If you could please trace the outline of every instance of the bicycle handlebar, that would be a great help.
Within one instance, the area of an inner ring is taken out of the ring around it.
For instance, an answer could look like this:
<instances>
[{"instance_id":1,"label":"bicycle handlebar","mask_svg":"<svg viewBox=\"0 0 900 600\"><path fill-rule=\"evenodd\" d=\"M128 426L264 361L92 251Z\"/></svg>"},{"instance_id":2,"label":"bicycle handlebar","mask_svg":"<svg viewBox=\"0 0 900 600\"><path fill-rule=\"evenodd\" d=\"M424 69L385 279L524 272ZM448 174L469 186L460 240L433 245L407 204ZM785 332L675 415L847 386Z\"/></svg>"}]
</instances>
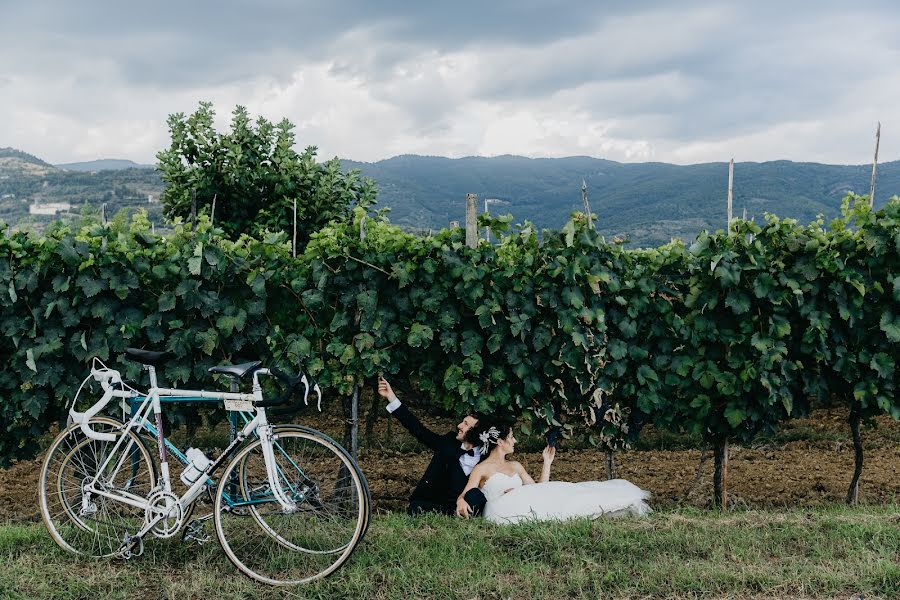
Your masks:
<instances>
[{"instance_id":1,"label":"bicycle handlebar","mask_svg":"<svg viewBox=\"0 0 900 600\"><path fill-rule=\"evenodd\" d=\"M272 375L283 382L285 386L285 390L278 398L271 400L264 400L256 403L256 406L265 408L285 404L289 401L294 390L305 378L305 374L298 377L292 377L276 367L273 367L267 370Z\"/></svg>"},{"instance_id":2,"label":"bicycle handlebar","mask_svg":"<svg viewBox=\"0 0 900 600\"><path fill-rule=\"evenodd\" d=\"M276 367L274 367L268 370L274 376L282 381L285 385L285 390L277 399L255 403L257 406L265 408L283 405L289 403L294 391L301 383L305 386L305 390L303 398L304 405L308 405L308 397L310 389L310 384L309 379L306 374L302 372L297 377L292 377ZM269 414L273 416L281 416L294 413L300 409L299 401L291 405L269 411ZM319 410L321 410L321 390L317 382L313 381L314 384L313 389L317 393Z\"/></svg>"},{"instance_id":3,"label":"bicycle handlebar","mask_svg":"<svg viewBox=\"0 0 900 600\"><path fill-rule=\"evenodd\" d=\"M121 383L121 374L116 370L106 368L102 369L92 369L91 376L99 382L104 391L103 396L83 413L76 412L74 402L70 409L69 414L73 421L80 424L80 429L90 439L102 441L115 441L117 437L113 434L94 431L90 426L89 421L101 411L110 401L113 397L113 383Z\"/></svg>"}]
</instances>

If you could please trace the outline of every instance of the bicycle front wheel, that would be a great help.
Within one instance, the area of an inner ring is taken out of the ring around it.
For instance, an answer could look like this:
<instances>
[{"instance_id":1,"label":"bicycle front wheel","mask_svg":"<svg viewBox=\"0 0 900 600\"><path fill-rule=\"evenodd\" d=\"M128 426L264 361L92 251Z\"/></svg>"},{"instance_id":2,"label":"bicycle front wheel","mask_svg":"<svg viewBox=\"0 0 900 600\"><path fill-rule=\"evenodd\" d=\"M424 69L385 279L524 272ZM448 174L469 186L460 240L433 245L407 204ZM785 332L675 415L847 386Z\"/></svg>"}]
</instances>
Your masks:
<instances>
[{"instance_id":1,"label":"bicycle front wheel","mask_svg":"<svg viewBox=\"0 0 900 600\"><path fill-rule=\"evenodd\" d=\"M353 460L337 445L311 432L279 430L273 439L274 469L278 485L293 505L287 512L272 491L260 440L256 440L240 451L225 468L218 486L214 516L217 536L228 558L249 577L271 585L294 585L308 582L331 574L346 561L363 536L369 510L364 483ZM238 490L234 489L233 481L239 481Z\"/></svg>"},{"instance_id":2,"label":"bicycle front wheel","mask_svg":"<svg viewBox=\"0 0 900 600\"><path fill-rule=\"evenodd\" d=\"M362 470L346 449L329 436L318 430L306 426L294 424L280 424L274 426L274 432L277 434L284 431L301 431L323 439L340 450L356 469L357 474L361 481L363 489L363 498L365 505L364 511L365 521L361 538L364 538L369 526L371 515L371 493L366 479ZM283 452L276 443L274 450L276 454Z\"/></svg>"}]
</instances>

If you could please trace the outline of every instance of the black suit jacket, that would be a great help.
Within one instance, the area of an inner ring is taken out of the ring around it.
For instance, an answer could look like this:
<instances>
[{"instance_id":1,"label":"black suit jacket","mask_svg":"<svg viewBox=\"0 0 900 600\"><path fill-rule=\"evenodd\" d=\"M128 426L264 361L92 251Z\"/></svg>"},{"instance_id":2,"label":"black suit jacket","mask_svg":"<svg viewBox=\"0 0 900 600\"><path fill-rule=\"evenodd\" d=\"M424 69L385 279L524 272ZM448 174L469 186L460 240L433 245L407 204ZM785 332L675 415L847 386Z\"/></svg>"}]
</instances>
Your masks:
<instances>
[{"instance_id":1,"label":"black suit jacket","mask_svg":"<svg viewBox=\"0 0 900 600\"><path fill-rule=\"evenodd\" d=\"M435 509L450 515L455 512L457 498L465 487L468 479L460 464L459 459L463 451L453 432L442 435L436 434L423 425L402 403L392 414L416 439L433 451L434 455L423 476L415 488L410 498L410 507L431 505ZM472 496L471 501L468 493L466 497L470 504L482 504L474 507L478 513L484 504L478 501L484 497L480 493Z\"/></svg>"}]
</instances>

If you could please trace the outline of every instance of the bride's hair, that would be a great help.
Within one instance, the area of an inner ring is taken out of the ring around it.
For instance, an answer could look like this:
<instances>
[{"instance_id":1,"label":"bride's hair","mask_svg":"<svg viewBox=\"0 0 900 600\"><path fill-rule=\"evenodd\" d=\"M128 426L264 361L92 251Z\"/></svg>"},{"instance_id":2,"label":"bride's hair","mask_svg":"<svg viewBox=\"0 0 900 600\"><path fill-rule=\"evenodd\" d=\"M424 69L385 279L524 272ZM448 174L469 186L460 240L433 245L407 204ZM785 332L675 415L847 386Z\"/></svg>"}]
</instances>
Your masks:
<instances>
[{"instance_id":1,"label":"bride's hair","mask_svg":"<svg viewBox=\"0 0 900 600\"><path fill-rule=\"evenodd\" d=\"M481 420L473 427L468 430L464 437L464 441L476 447L481 448L482 456L488 456L500 439L506 439L512 430L512 423L505 421L493 421L487 418Z\"/></svg>"}]
</instances>

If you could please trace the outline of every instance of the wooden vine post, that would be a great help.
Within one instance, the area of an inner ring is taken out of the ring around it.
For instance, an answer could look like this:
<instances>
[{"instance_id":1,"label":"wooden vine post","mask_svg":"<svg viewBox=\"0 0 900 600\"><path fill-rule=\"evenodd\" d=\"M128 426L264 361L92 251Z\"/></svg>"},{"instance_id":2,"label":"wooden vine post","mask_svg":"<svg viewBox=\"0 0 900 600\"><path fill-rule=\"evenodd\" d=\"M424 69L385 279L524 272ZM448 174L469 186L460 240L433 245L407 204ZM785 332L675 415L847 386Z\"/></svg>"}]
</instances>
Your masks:
<instances>
[{"instance_id":1,"label":"wooden vine post","mask_svg":"<svg viewBox=\"0 0 900 600\"><path fill-rule=\"evenodd\" d=\"M349 402L349 407L345 399L345 424L344 445L349 451L354 460L358 460L359 422L359 408L360 386L358 378L354 383L353 390ZM366 214L360 216L359 234L361 242L365 241L366 235L365 224ZM358 327L361 320L361 314L357 310L354 320L354 326Z\"/></svg>"},{"instance_id":2,"label":"wooden vine post","mask_svg":"<svg viewBox=\"0 0 900 600\"><path fill-rule=\"evenodd\" d=\"M729 173L727 199L727 230L730 234L733 216L733 184L734 160L732 157L729 164Z\"/></svg>"},{"instance_id":3,"label":"wooden vine post","mask_svg":"<svg viewBox=\"0 0 900 600\"><path fill-rule=\"evenodd\" d=\"M190 218L191 222L192 230L196 230L197 209L196 194L196 189L192 189L191 196L192 197L191 204L191 211Z\"/></svg>"},{"instance_id":4,"label":"wooden vine post","mask_svg":"<svg viewBox=\"0 0 900 600\"><path fill-rule=\"evenodd\" d=\"M297 255L297 201L294 197L293 204L293 224L292 247L292 254L295 259Z\"/></svg>"},{"instance_id":5,"label":"wooden vine post","mask_svg":"<svg viewBox=\"0 0 900 600\"><path fill-rule=\"evenodd\" d=\"M360 387L358 383L355 383L348 404L345 400L345 413L349 412L349 417L346 421L345 426L344 445L349 451L355 461L358 457L358 416L359 394Z\"/></svg>"},{"instance_id":6,"label":"wooden vine post","mask_svg":"<svg viewBox=\"0 0 900 600\"><path fill-rule=\"evenodd\" d=\"M587 219L588 227L589 229L593 230L594 228L591 211L588 199L588 196L586 182L583 178L581 191L585 214Z\"/></svg>"},{"instance_id":7,"label":"wooden vine post","mask_svg":"<svg viewBox=\"0 0 900 600\"><path fill-rule=\"evenodd\" d=\"M614 450L608 447L605 452L605 463L606 479L611 480L616 478L616 470Z\"/></svg>"},{"instance_id":8,"label":"wooden vine post","mask_svg":"<svg viewBox=\"0 0 900 600\"><path fill-rule=\"evenodd\" d=\"M848 505L855 506L859 501L859 485L864 464L864 451L861 439L861 407L858 400L854 400L848 419L853 440L854 452L854 471L845 500ZM874 209L874 200L876 180L876 172L880 140L880 121L876 126L875 146L869 196L869 206Z\"/></svg>"},{"instance_id":9,"label":"wooden vine post","mask_svg":"<svg viewBox=\"0 0 900 600\"><path fill-rule=\"evenodd\" d=\"M478 198L477 194L469 193L466 196L466 245L470 248L476 248L478 241L477 216L477 202Z\"/></svg>"},{"instance_id":10,"label":"wooden vine post","mask_svg":"<svg viewBox=\"0 0 900 600\"><path fill-rule=\"evenodd\" d=\"M869 200L870 207L874 209L874 198L875 190L876 170L880 139L880 122L878 122L876 132L876 141L871 180Z\"/></svg>"}]
</instances>

